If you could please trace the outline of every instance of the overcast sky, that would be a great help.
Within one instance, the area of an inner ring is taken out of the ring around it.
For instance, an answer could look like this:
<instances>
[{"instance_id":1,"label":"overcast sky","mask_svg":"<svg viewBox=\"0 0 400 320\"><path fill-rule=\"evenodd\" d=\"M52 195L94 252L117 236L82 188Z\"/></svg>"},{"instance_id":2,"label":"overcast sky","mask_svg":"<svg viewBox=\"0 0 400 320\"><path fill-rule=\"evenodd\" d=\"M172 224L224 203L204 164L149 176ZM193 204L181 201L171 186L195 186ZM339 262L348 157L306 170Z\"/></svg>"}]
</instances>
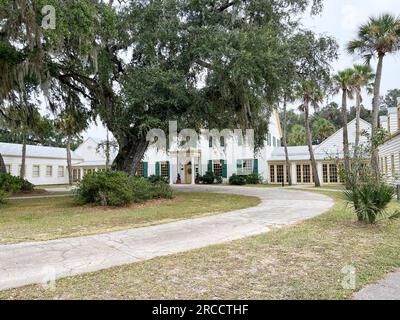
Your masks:
<instances>
[{"instance_id":1,"label":"overcast sky","mask_svg":"<svg viewBox=\"0 0 400 320\"><path fill-rule=\"evenodd\" d=\"M307 17L304 21L305 26L316 32L330 35L336 38L340 46L340 57L338 61L333 64L334 72L351 66L355 63L359 63L363 61L347 54L345 49L347 42L356 37L358 26L368 20L368 17L378 15L382 13L391 13L395 15L400 15L400 0L325 0L324 10L322 14L313 18ZM393 56L389 56L385 59L381 92L384 94L388 89L400 88L399 78L400 66L400 54ZM105 129L100 127L93 125L84 135L86 137L90 136L100 138L105 138ZM366 107L370 108L372 98L365 96L364 101ZM340 98L336 96L335 100L338 101ZM375 67L375 60L372 65Z\"/></svg>"}]
</instances>

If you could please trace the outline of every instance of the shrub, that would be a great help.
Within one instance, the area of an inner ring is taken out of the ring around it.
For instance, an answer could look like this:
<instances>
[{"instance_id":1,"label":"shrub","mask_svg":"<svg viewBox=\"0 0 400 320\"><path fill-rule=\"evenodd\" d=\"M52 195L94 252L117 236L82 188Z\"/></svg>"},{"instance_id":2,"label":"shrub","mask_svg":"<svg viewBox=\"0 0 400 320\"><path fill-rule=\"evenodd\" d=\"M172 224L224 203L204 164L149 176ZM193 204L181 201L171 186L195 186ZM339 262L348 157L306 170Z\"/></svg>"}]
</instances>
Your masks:
<instances>
[{"instance_id":1,"label":"shrub","mask_svg":"<svg viewBox=\"0 0 400 320\"><path fill-rule=\"evenodd\" d=\"M4 190L1 190L0 188L0 205L3 204L7 203L6 202L6 198L7 198L9 194Z\"/></svg>"},{"instance_id":2,"label":"shrub","mask_svg":"<svg viewBox=\"0 0 400 320\"><path fill-rule=\"evenodd\" d=\"M387 216L387 207L392 200L395 194L395 189L394 187L383 182L379 182L371 180L371 181L362 184L356 188L344 192L345 198L353 207L357 215L359 221L370 224L374 224L379 216ZM397 213L391 217L397 216Z\"/></svg>"},{"instance_id":3,"label":"shrub","mask_svg":"<svg viewBox=\"0 0 400 320\"><path fill-rule=\"evenodd\" d=\"M148 177L148 179L151 183L155 184L153 183L163 182L169 184L169 177L164 177L153 175L152 175Z\"/></svg>"},{"instance_id":4,"label":"shrub","mask_svg":"<svg viewBox=\"0 0 400 320\"><path fill-rule=\"evenodd\" d=\"M104 206L123 206L132 202L134 197L131 185L127 174L120 172L107 171L105 172L98 172L91 174L85 175L81 182L80 182L76 191L77 196L80 202L94 204Z\"/></svg>"},{"instance_id":5,"label":"shrub","mask_svg":"<svg viewBox=\"0 0 400 320\"><path fill-rule=\"evenodd\" d=\"M174 198L174 194L173 190L170 185L163 182L159 182L152 185L153 189L152 187L153 198L156 199L172 199Z\"/></svg>"},{"instance_id":6,"label":"shrub","mask_svg":"<svg viewBox=\"0 0 400 320\"><path fill-rule=\"evenodd\" d=\"M156 184L151 183L148 179L141 177L135 177L130 179L130 183L131 189L133 193L133 201L137 203L140 203L154 198L154 185Z\"/></svg>"},{"instance_id":7,"label":"shrub","mask_svg":"<svg viewBox=\"0 0 400 320\"><path fill-rule=\"evenodd\" d=\"M253 173L253 174L246 176L246 180L247 184L255 185L263 183L262 182L262 178L259 174Z\"/></svg>"},{"instance_id":8,"label":"shrub","mask_svg":"<svg viewBox=\"0 0 400 320\"><path fill-rule=\"evenodd\" d=\"M34 187L31 183L26 180L20 178L7 173L0 173L0 189L10 193L25 192L29 192L33 191Z\"/></svg>"},{"instance_id":9,"label":"shrub","mask_svg":"<svg viewBox=\"0 0 400 320\"><path fill-rule=\"evenodd\" d=\"M215 176L215 183L218 184L222 184L223 182L223 178L220 176Z\"/></svg>"},{"instance_id":10,"label":"shrub","mask_svg":"<svg viewBox=\"0 0 400 320\"><path fill-rule=\"evenodd\" d=\"M232 185L245 185L247 184L246 177L244 176L239 176L235 174L233 174L229 179L229 184Z\"/></svg>"},{"instance_id":11,"label":"shrub","mask_svg":"<svg viewBox=\"0 0 400 320\"><path fill-rule=\"evenodd\" d=\"M215 180L215 176L213 172L211 171L207 171L204 175L200 177L200 182L204 183L205 184L214 184Z\"/></svg>"}]
</instances>

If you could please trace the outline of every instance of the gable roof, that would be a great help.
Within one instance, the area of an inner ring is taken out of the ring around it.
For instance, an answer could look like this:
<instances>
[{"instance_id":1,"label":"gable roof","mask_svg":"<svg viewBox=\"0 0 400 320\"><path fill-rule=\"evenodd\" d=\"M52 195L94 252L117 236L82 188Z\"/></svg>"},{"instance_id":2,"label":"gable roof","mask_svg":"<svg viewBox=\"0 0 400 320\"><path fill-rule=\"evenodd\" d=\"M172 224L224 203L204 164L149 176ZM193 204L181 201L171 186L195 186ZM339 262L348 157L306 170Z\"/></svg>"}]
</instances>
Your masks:
<instances>
[{"instance_id":1,"label":"gable roof","mask_svg":"<svg viewBox=\"0 0 400 320\"><path fill-rule=\"evenodd\" d=\"M316 147L316 152L322 153L326 153L326 152L334 149L339 150L343 153L343 127L336 132ZM352 127L355 131L356 121L356 118L348 123L347 127L349 132L348 131L349 144L355 144L355 132L353 134ZM360 118L360 130L367 130L371 131L372 125L366 121ZM360 138L360 143L365 142L366 138L362 136Z\"/></svg>"},{"instance_id":2,"label":"gable roof","mask_svg":"<svg viewBox=\"0 0 400 320\"><path fill-rule=\"evenodd\" d=\"M319 145L313 146L315 156L316 160L324 160L330 157L343 156L343 128L342 128L336 132ZM289 157L291 161L306 161L310 160L309 150L307 146L301 146L297 147L288 147ZM285 153L283 147L279 147L274 150L271 157L270 161L285 161ZM349 144L354 144L355 136L351 129L351 128L355 128L356 119L355 119L348 123L349 135ZM361 119L360 126L362 130L371 130L372 127L371 124ZM361 136L360 143L364 143L366 140L366 138Z\"/></svg>"},{"instance_id":3,"label":"gable roof","mask_svg":"<svg viewBox=\"0 0 400 320\"><path fill-rule=\"evenodd\" d=\"M44 158L63 159L67 159L67 152L65 148L49 147L41 146L27 145L26 154L27 158ZM13 156L20 157L22 154L22 144L4 143L0 142L0 153L4 156ZM80 160L82 159L71 150L72 160Z\"/></svg>"}]
</instances>

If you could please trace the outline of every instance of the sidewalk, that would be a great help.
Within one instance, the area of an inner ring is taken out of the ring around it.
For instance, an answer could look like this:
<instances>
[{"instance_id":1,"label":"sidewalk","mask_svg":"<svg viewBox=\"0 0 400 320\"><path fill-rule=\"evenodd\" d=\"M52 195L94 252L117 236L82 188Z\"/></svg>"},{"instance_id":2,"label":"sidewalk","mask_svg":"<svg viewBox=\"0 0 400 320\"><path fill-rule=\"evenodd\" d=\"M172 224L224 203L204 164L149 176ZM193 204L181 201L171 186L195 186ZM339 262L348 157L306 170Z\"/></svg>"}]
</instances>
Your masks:
<instances>
[{"instance_id":1,"label":"sidewalk","mask_svg":"<svg viewBox=\"0 0 400 320\"><path fill-rule=\"evenodd\" d=\"M353 299L356 300L400 300L400 271L389 274L386 278L375 284L366 287L356 294Z\"/></svg>"}]
</instances>

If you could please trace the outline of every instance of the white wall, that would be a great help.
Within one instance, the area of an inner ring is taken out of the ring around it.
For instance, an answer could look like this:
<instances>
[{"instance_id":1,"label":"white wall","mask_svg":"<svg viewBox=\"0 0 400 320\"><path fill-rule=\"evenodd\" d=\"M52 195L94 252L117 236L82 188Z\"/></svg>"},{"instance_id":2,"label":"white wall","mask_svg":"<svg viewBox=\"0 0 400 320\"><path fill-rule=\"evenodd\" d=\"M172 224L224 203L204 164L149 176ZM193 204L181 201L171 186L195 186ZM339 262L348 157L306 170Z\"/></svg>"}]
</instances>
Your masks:
<instances>
[{"instance_id":1,"label":"white wall","mask_svg":"<svg viewBox=\"0 0 400 320\"><path fill-rule=\"evenodd\" d=\"M400 135L396 135L390 140L386 143L379 147L380 170L383 163L383 170L382 174L384 174L388 181L393 182L399 182L400 178ZM392 172L392 155L394 156L394 160L395 174L393 177ZM387 160L388 168L388 172L386 176L386 158Z\"/></svg>"},{"instance_id":2,"label":"white wall","mask_svg":"<svg viewBox=\"0 0 400 320\"><path fill-rule=\"evenodd\" d=\"M68 183L67 159L35 158L26 157L26 174L25 178L30 182L36 185L66 184ZM20 174L21 157L3 156L6 166L11 164L11 174L15 176L19 176ZM40 177L33 177L33 165L39 165L40 169ZM52 166L52 176L50 177L46 176L46 166ZM58 167L61 166L64 168L64 177L58 177ZM74 163L78 162L75 159L73 162Z\"/></svg>"}]
</instances>

